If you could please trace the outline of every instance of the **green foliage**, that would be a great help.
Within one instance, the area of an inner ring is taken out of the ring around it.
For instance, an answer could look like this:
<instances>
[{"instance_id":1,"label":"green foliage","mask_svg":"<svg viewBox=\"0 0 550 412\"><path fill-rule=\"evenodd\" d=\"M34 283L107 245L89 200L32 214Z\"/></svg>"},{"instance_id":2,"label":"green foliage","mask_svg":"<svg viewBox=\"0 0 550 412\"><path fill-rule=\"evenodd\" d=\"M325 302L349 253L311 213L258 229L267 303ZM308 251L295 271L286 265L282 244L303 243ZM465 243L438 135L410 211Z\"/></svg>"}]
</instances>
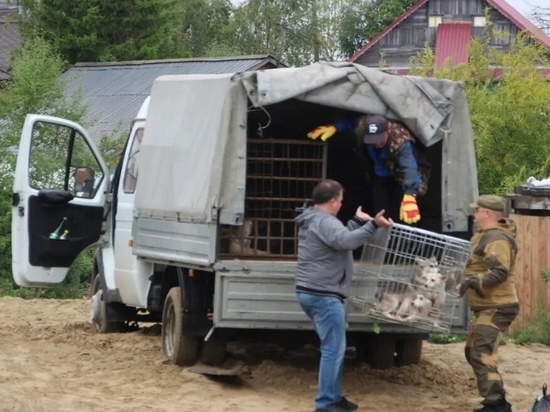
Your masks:
<instances>
[{"instance_id":1,"label":"green foliage","mask_svg":"<svg viewBox=\"0 0 550 412\"><path fill-rule=\"evenodd\" d=\"M530 175L538 178L547 177L550 171L550 84L542 73L537 70L537 66L549 66L550 62L544 49L539 45L533 44L520 34L517 38L508 53L491 46L498 34L489 23L485 38L472 40L469 47L470 58L469 62L453 67L446 65L435 69L433 52L426 48L413 62L413 74L428 75L456 80L463 82L469 105L472 124L474 132L480 193L490 193L503 194L511 192L515 186L524 182Z\"/></svg>"},{"instance_id":2,"label":"green foliage","mask_svg":"<svg viewBox=\"0 0 550 412\"><path fill-rule=\"evenodd\" d=\"M430 334L429 341L433 343L440 344L447 344L463 342L466 340L466 335L449 334L437 333L432 333L434 334Z\"/></svg>"},{"instance_id":3,"label":"green foliage","mask_svg":"<svg viewBox=\"0 0 550 412\"><path fill-rule=\"evenodd\" d=\"M534 317L528 326L512 333L511 336L516 344L525 344L538 343L550 346L550 305L543 303L543 299L539 299Z\"/></svg>"},{"instance_id":4,"label":"green foliage","mask_svg":"<svg viewBox=\"0 0 550 412\"><path fill-rule=\"evenodd\" d=\"M182 22L184 13L181 3L175 0L80 0L76 2L69 2L62 0L22 0L21 5L27 12L21 26L25 37L36 35L43 37L71 63L79 61L114 61L155 59L186 56L188 54L183 48Z\"/></svg>"},{"instance_id":5,"label":"green foliage","mask_svg":"<svg viewBox=\"0 0 550 412\"><path fill-rule=\"evenodd\" d=\"M81 297L85 292L85 283L91 271L91 255L94 250L87 250L79 256L70 270L66 280L62 285L51 289L25 288L14 288L11 271L11 199L15 161L15 149L18 145L26 113L46 114L62 117L81 122L86 109L78 95L69 100L64 97L60 76L66 65L49 43L39 38L35 37L25 40L22 47L15 55L12 61L13 78L0 97L0 115L2 119L2 141L0 145L3 161L0 166L3 170L0 174L0 295L7 294L24 297ZM63 136L57 134L45 133L39 136L43 141L43 150L48 153L60 148L53 144ZM33 155L40 169L52 163L52 157L44 158L38 152ZM84 157L85 147L75 147L75 162L88 162ZM51 178L51 176L34 176L38 181Z\"/></svg>"}]
</instances>

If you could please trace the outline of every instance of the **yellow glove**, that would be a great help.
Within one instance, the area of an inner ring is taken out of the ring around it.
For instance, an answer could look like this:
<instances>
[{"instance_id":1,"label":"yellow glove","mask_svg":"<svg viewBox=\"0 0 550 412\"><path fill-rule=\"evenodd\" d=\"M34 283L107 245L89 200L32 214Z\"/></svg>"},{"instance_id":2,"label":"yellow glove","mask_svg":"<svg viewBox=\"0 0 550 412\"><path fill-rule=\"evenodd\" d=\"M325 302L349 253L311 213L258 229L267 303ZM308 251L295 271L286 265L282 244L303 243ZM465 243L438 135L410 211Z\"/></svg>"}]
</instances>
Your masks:
<instances>
[{"instance_id":1,"label":"yellow glove","mask_svg":"<svg viewBox=\"0 0 550 412\"><path fill-rule=\"evenodd\" d=\"M311 131L307 134L307 137L313 140L315 140L320 137L322 141L326 141L327 139L331 137L335 134L337 130L335 126L331 125L324 125L316 128Z\"/></svg>"},{"instance_id":2,"label":"yellow glove","mask_svg":"<svg viewBox=\"0 0 550 412\"><path fill-rule=\"evenodd\" d=\"M416 200L415 196L405 194L402 201L401 205L400 214L400 220L408 224L417 223L420 219L420 214Z\"/></svg>"}]
</instances>

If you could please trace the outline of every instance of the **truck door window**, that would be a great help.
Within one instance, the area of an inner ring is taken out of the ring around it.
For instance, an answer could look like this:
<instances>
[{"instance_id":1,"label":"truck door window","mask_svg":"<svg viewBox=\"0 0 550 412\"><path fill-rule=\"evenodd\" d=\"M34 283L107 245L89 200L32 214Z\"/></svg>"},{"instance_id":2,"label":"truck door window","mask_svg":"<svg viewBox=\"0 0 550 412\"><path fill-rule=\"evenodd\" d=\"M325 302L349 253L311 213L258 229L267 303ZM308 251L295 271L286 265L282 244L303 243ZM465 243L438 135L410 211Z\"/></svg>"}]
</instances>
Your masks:
<instances>
[{"instance_id":1,"label":"truck door window","mask_svg":"<svg viewBox=\"0 0 550 412\"><path fill-rule=\"evenodd\" d=\"M123 191L126 193L134 193L136 185L138 174L138 160L139 156L140 148L142 142L144 130L142 127L136 130L132 143L128 160L126 166L123 187Z\"/></svg>"},{"instance_id":2,"label":"truck door window","mask_svg":"<svg viewBox=\"0 0 550 412\"><path fill-rule=\"evenodd\" d=\"M63 190L77 197L84 197L93 198L104 176L98 161L82 135L76 130L66 126L43 122L36 122L33 127L29 165L29 186L37 190L48 189Z\"/></svg>"}]
</instances>

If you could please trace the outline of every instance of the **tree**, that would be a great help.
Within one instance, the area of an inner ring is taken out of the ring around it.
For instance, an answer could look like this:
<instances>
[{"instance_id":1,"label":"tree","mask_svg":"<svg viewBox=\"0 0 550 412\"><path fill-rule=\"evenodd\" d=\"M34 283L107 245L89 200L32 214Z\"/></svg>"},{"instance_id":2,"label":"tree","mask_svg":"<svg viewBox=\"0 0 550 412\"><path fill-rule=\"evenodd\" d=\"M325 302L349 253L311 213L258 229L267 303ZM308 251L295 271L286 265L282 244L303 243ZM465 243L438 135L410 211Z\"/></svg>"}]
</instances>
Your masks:
<instances>
[{"instance_id":1,"label":"tree","mask_svg":"<svg viewBox=\"0 0 550 412\"><path fill-rule=\"evenodd\" d=\"M184 56L190 53L183 48L182 25L184 10L177 0L80 0L76 2L69 2L62 0L21 0L21 5L25 11L21 26L24 37L42 36L71 63L79 61L101 61L155 59Z\"/></svg>"},{"instance_id":2,"label":"tree","mask_svg":"<svg viewBox=\"0 0 550 412\"><path fill-rule=\"evenodd\" d=\"M1 170L0 177L0 290L5 292L7 288L11 288L11 199L17 148L25 117L29 113L34 113L61 116L76 121L80 121L84 115L85 107L78 96L69 99L65 98L61 82L59 77L67 65L60 56L56 54L51 45L41 38L32 38L26 40L23 45L14 55L11 62L12 68L12 80L0 96L0 126L2 138L0 145L1 160L0 165Z\"/></svg>"},{"instance_id":3,"label":"tree","mask_svg":"<svg viewBox=\"0 0 550 412\"><path fill-rule=\"evenodd\" d=\"M546 49L540 45L529 42L525 36L519 35L509 51L505 52L490 47L488 40L478 39L472 40L469 47L470 61L455 67L434 68L434 58L432 50L427 48L421 53L413 67L413 74L422 75L432 74L437 77L447 78L463 82L468 101L474 133L480 192L501 194L510 193L516 185L523 183L531 175L539 179L548 177L550 170L550 85L545 74L536 68L541 66L550 67ZM486 30L491 30L490 22ZM498 67L497 72L490 67Z\"/></svg>"},{"instance_id":4,"label":"tree","mask_svg":"<svg viewBox=\"0 0 550 412\"><path fill-rule=\"evenodd\" d=\"M533 11L532 16L538 27L539 27L548 33L550 33L550 7L536 7Z\"/></svg>"},{"instance_id":5,"label":"tree","mask_svg":"<svg viewBox=\"0 0 550 412\"><path fill-rule=\"evenodd\" d=\"M349 0L343 11L340 22L341 28L339 38L340 49L345 56L349 57L384 29L416 2L416 0Z\"/></svg>"}]
</instances>

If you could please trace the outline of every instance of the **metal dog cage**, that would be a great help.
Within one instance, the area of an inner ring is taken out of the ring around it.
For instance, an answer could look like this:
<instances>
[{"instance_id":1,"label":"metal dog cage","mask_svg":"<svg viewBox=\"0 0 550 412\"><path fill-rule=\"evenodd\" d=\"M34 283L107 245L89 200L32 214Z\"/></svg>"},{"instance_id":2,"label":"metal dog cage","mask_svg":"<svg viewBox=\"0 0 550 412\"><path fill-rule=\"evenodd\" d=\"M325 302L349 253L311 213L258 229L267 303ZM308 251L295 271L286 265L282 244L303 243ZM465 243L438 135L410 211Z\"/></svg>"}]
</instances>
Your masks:
<instances>
[{"instance_id":1,"label":"metal dog cage","mask_svg":"<svg viewBox=\"0 0 550 412\"><path fill-rule=\"evenodd\" d=\"M245 217L243 226L236 226L222 230L222 257L245 259L255 258L276 259L295 259L297 254L297 229L293 218L306 207L314 187L326 174L326 144L305 139L247 139L247 170L245 204Z\"/></svg>"},{"instance_id":2,"label":"metal dog cage","mask_svg":"<svg viewBox=\"0 0 550 412\"><path fill-rule=\"evenodd\" d=\"M373 237L364 245L358 271L376 279L376 287L373 294L372 287L358 288L358 293L350 299L353 305L373 319L378 321L404 324L425 330L439 332L449 332L459 304L457 288L460 284L469 255L470 242L465 240L400 224L395 224L387 229L379 229Z\"/></svg>"}]
</instances>

